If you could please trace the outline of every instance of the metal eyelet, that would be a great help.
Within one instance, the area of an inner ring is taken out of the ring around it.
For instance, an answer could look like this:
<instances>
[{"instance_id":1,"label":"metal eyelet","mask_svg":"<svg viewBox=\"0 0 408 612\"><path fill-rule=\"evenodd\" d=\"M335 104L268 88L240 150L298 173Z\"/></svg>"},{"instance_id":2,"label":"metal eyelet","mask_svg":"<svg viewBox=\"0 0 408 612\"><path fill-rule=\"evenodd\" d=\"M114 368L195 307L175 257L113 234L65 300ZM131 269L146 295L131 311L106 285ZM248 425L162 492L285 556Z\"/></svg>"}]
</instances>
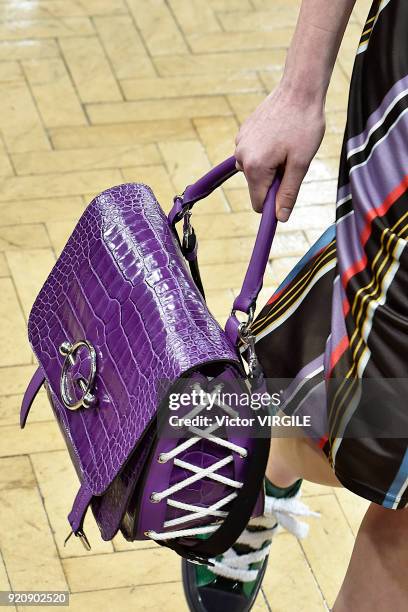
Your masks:
<instances>
[{"instance_id":1,"label":"metal eyelet","mask_svg":"<svg viewBox=\"0 0 408 612\"><path fill-rule=\"evenodd\" d=\"M150 499L151 503L159 503L160 501L160 499L157 499L157 494L158 493L154 492L150 495Z\"/></svg>"},{"instance_id":2,"label":"metal eyelet","mask_svg":"<svg viewBox=\"0 0 408 612\"><path fill-rule=\"evenodd\" d=\"M167 462L167 459L163 459L164 455L164 453L161 453L158 458L158 460L157 458L158 463L163 464Z\"/></svg>"}]
</instances>

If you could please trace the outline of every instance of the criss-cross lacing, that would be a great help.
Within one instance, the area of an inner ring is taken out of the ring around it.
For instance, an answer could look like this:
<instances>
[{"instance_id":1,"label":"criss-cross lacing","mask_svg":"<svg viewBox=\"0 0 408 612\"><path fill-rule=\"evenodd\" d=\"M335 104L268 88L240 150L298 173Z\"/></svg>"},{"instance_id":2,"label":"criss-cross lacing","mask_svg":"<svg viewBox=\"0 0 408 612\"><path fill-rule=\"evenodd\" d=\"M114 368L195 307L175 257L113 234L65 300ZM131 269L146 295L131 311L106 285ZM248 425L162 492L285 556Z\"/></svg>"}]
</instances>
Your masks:
<instances>
[{"instance_id":1,"label":"criss-cross lacing","mask_svg":"<svg viewBox=\"0 0 408 612\"><path fill-rule=\"evenodd\" d=\"M212 564L211 572L222 577L243 582L251 582L257 579L259 569L251 569L252 564L263 562L269 554L272 538L280 526L301 539L307 536L309 525L296 519L297 516L319 516L319 514L312 511L299 500L300 490L295 496L286 498L265 497L265 510L263 515L252 519L237 541L238 552L232 547L220 557L210 560ZM243 545L253 550L245 554L239 554L239 545Z\"/></svg>"},{"instance_id":2,"label":"criss-cross lacing","mask_svg":"<svg viewBox=\"0 0 408 612\"><path fill-rule=\"evenodd\" d=\"M149 537L157 541L212 533L220 527L220 519L226 518L227 512L221 509L237 497L236 491L242 487L244 483L219 474L219 470L234 461L234 451L242 458L247 457L247 449L222 438L212 435L221 425L214 424L202 431L194 426L187 429L195 435L183 442L167 453L162 453L159 458L159 463L165 463L170 460L174 460L174 465L192 472L192 475L183 480L160 492L154 492L151 496L151 502L160 502L167 498L167 505L182 510L186 510L188 514L164 522L164 529L172 528L199 519L207 517L213 517L217 523L205 526L167 531L159 533L152 531L146 532ZM230 492L224 497L208 507L197 506L172 499L170 496L179 491L204 478L213 480L230 488ZM232 452L228 455L205 468L201 468L177 457L203 439ZM198 415L210 405L208 401L201 401L192 411L183 418L188 419ZM231 407L220 402L214 405L226 412L231 416L238 416L237 412ZM202 391L198 383L192 388L201 395ZM213 393L219 395L222 385L218 385Z\"/></svg>"}]
</instances>

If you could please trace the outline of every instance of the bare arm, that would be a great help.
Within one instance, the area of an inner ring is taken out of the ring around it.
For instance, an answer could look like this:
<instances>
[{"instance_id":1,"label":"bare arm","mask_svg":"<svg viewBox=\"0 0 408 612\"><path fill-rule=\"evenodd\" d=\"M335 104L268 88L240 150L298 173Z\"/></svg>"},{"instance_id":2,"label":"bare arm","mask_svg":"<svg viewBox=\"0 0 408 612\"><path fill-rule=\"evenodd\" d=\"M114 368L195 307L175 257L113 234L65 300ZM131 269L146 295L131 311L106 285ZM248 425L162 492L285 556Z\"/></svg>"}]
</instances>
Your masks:
<instances>
[{"instance_id":1,"label":"bare arm","mask_svg":"<svg viewBox=\"0 0 408 612\"><path fill-rule=\"evenodd\" d=\"M243 170L247 179L253 208L260 212L268 189L279 167L283 172L283 178L277 199L277 216L280 221L287 221L295 203L301 183L314 156L321 143L325 129L324 106L327 90L342 38L356 0L303 0L295 32L288 52L284 71L280 84L258 107L241 127L236 139L236 156L239 169Z\"/></svg>"}]
</instances>

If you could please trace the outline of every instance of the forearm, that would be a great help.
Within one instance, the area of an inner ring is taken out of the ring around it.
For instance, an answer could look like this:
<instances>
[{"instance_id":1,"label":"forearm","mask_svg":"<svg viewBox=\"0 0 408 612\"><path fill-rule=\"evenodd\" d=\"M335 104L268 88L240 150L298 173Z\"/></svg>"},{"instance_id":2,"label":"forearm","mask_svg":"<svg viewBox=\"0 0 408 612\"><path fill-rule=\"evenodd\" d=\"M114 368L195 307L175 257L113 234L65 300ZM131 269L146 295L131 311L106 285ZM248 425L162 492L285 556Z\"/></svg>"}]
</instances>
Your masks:
<instances>
[{"instance_id":1,"label":"forearm","mask_svg":"<svg viewBox=\"0 0 408 612\"><path fill-rule=\"evenodd\" d=\"M282 80L282 86L287 90L294 93L299 100L324 101L334 65L348 20L356 0L303 0L296 28L287 56L285 68Z\"/></svg>"}]
</instances>

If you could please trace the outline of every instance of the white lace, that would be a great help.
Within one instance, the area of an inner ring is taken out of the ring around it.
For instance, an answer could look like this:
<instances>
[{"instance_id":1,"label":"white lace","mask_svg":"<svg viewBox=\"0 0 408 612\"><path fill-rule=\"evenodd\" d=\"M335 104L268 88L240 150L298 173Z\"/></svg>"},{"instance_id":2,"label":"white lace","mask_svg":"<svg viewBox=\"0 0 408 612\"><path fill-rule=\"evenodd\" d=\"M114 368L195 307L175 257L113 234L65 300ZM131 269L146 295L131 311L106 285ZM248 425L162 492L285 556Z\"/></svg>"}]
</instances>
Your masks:
<instances>
[{"instance_id":1,"label":"white lace","mask_svg":"<svg viewBox=\"0 0 408 612\"><path fill-rule=\"evenodd\" d=\"M211 570L214 574L227 578L244 582L256 581L259 569L250 569L251 564L264 561L270 551L270 541L281 526L297 537L301 539L306 537L309 529L309 524L297 520L295 516L313 516L318 518L319 514L312 511L303 503L299 499L301 494L299 490L298 495L288 498L277 498L266 495L264 515L254 518L249 523L249 527L263 527L262 531L252 531L246 528L237 541L238 544L243 544L254 550L244 555L240 555L231 547L219 560L215 559L209 560L214 564Z\"/></svg>"},{"instance_id":2,"label":"white lace","mask_svg":"<svg viewBox=\"0 0 408 612\"><path fill-rule=\"evenodd\" d=\"M180 509L186 510L188 514L164 522L164 528L176 527L188 522L206 517L214 517L218 520L217 524L205 526L161 532L150 531L145 534L156 541L212 533L220 527L220 519L226 518L227 512L221 509L237 497L236 491L242 487L244 483L226 477L218 473L220 469L234 461L233 451L243 458L247 456L246 449L229 441L212 435L220 426L215 424L204 430L189 426L189 431L196 435L182 443L169 452L160 454L160 462L165 463L170 460L174 460L174 465L190 471L192 475L170 487L160 492L153 493L151 497L152 502L159 502L167 498L167 505ZM232 488L229 494L215 503L205 508L185 503L172 499L171 495L204 478L208 478ZM200 468L195 465L179 459L178 456L186 450L201 441L204 437L214 444L230 450L231 454L205 468ZM206 400L196 406L184 418L192 418L198 415L210 405ZM237 412L232 408L223 404L217 404L219 408L225 411L231 416L238 416ZM210 395L219 395L222 385L218 385ZM201 388L197 383L193 388L200 394Z\"/></svg>"}]
</instances>

